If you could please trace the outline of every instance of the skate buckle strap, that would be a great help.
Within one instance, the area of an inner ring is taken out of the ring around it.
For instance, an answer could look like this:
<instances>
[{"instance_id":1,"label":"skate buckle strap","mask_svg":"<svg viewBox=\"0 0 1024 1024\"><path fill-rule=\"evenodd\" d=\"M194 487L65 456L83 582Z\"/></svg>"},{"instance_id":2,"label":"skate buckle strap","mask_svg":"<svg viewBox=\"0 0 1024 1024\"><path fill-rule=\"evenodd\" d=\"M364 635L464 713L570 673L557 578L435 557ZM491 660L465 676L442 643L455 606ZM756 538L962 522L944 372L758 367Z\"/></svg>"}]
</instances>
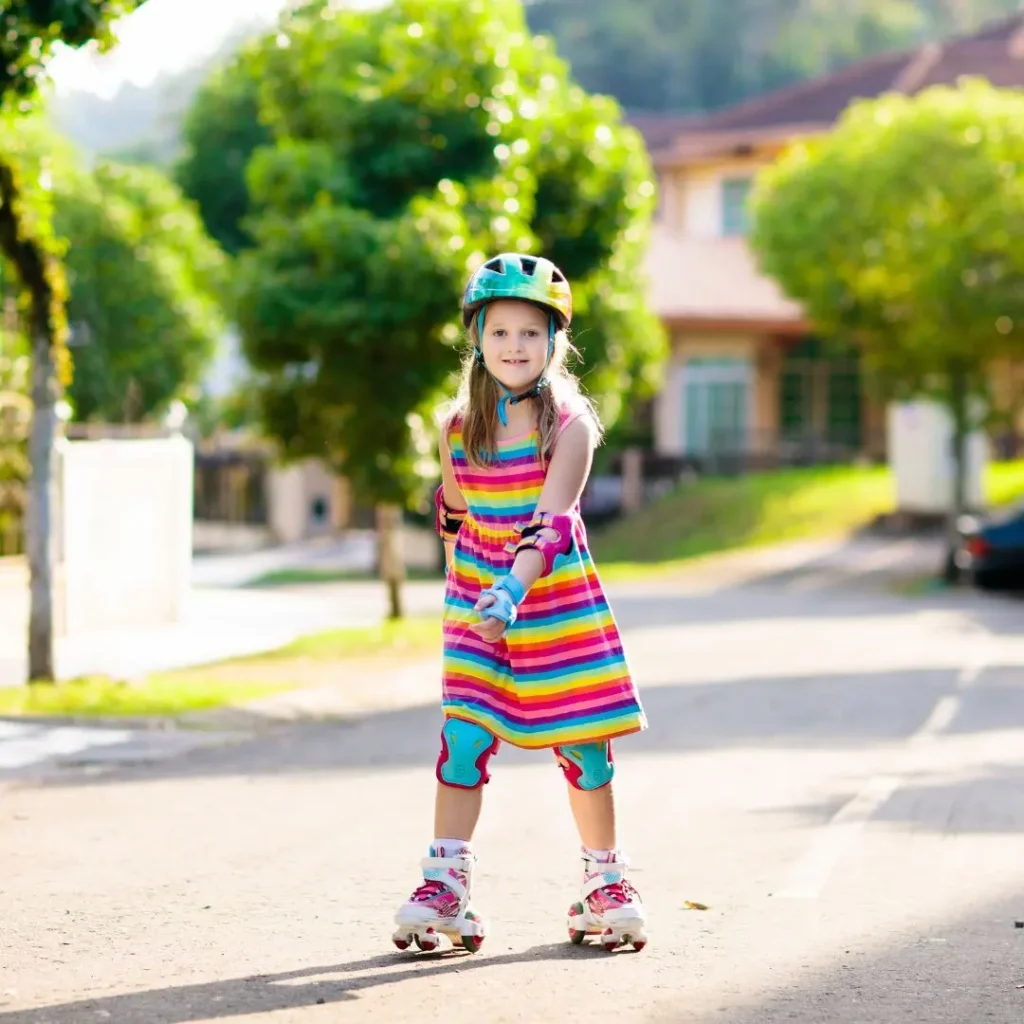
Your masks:
<instances>
[{"instance_id":1,"label":"skate buckle strap","mask_svg":"<svg viewBox=\"0 0 1024 1024\"><path fill-rule=\"evenodd\" d=\"M467 857L425 857L421 862L423 876L426 881L437 881L442 883L452 890L461 901L467 895L467 889L460 878L450 872L461 872L467 875L471 873L473 864L472 859Z\"/></svg>"},{"instance_id":2,"label":"skate buckle strap","mask_svg":"<svg viewBox=\"0 0 1024 1024\"><path fill-rule=\"evenodd\" d=\"M607 865L594 865L604 869L588 878L583 885L583 894L585 898L600 889L615 885L621 885L625 879L625 873L623 864L609 864Z\"/></svg>"}]
</instances>

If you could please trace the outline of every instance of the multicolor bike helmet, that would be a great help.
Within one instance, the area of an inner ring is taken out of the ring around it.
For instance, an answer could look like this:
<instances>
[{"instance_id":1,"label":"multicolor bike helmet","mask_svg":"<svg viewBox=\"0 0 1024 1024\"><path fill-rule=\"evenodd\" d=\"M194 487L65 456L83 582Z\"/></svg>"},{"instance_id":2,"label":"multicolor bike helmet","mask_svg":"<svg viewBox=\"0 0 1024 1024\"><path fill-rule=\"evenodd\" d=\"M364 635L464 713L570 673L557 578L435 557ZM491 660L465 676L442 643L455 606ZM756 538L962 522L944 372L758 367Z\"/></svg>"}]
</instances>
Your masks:
<instances>
[{"instance_id":1,"label":"multicolor bike helmet","mask_svg":"<svg viewBox=\"0 0 1024 1024\"><path fill-rule=\"evenodd\" d=\"M503 299L513 299L533 302L549 312L549 332L547 358L541 376L533 386L521 395L514 395L492 375L499 392L497 411L501 423L507 426L507 406L538 395L551 384L546 374L554 352L556 330L568 328L572 317L572 300L570 287L564 274L548 259L515 253L503 253L485 262L473 275L468 283L463 301L463 323L468 328L476 315L479 337L483 335L485 307L491 302ZM485 365L482 350L476 347L476 358L481 366Z\"/></svg>"},{"instance_id":2,"label":"multicolor bike helmet","mask_svg":"<svg viewBox=\"0 0 1024 1024\"><path fill-rule=\"evenodd\" d=\"M473 275L467 286L463 302L463 320L466 327L470 325L474 313L487 303L501 299L516 299L534 302L548 309L557 319L560 330L568 327L572 318L572 297L568 281L555 264L545 258L515 253L502 253L485 262Z\"/></svg>"}]
</instances>

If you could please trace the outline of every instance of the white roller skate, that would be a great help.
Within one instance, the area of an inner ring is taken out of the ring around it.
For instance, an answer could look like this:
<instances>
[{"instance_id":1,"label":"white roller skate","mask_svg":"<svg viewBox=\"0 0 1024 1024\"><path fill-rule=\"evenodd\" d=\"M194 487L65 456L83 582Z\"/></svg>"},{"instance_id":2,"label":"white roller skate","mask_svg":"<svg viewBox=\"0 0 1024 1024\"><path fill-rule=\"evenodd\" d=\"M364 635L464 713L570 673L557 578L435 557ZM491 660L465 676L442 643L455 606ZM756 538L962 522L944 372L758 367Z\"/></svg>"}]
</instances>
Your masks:
<instances>
[{"instance_id":1,"label":"white roller skate","mask_svg":"<svg viewBox=\"0 0 1024 1024\"><path fill-rule=\"evenodd\" d=\"M620 854L614 854L614 860L607 862L598 861L584 849L584 878L580 900L570 907L568 918L569 937L572 943L581 945L588 936L595 936L606 951L613 951L622 945L632 945L636 951L642 950L647 943L645 911L638 892L624 876L629 862Z\"/></svg>"},{"instance_id":2,"label":"white roller skate","mask_svg":"<svg viewBox=\"0 0 1024 1024\"><path fill-rule=\"evenodd\" d=\"M479 951L485 936L483 920L469 907L471 894L474 856L464 849L446 857L445 850L431 849L431 854L422 861L424 881L396 913L395 921L399 926L391 938L398 949L405 950L414 944L421 951L432 951L460 944L471 953Z\"/></svg>"}]
</instances>

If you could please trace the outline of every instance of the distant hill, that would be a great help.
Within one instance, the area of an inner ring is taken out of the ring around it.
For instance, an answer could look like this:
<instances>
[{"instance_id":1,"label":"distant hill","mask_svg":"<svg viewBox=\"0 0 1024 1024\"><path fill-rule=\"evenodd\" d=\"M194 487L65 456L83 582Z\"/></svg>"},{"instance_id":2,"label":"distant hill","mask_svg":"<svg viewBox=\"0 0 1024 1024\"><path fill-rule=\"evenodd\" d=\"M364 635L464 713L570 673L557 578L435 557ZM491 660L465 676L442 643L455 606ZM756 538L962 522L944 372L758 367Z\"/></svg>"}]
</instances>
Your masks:
<instances>
[{"instance_id":1,"label":"distant hill","mask_svg":"<svg viewBox=\"0 0 1024 1024\"><path fill-rule=\"evenodd\" d=\"M49 116L55 128L70 139L85 153L166 167L174 161L180 147L179 126L197 91L215 67L228 59L248 40L267 31L273 22L254 20L242 25L226 37L214 53L177 73L160 75L149 85L143 87L127 82L109 99L84 91L75 91L53 97L49 105Z\"/></svg>"}]
</instances>

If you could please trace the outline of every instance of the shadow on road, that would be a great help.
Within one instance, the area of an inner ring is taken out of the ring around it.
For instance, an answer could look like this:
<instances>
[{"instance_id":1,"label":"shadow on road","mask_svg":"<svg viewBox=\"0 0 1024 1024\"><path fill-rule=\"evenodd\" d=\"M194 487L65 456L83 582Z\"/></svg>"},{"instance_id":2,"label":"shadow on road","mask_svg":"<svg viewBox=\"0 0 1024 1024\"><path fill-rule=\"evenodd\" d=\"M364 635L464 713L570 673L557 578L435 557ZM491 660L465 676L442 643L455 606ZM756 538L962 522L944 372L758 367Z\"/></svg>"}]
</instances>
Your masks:
<instances>
[{"instance_id":1,"label":"shadow on road","mask_svg":"<svg viewBox=\"0 0 1024 1024\"><path fill-rule=\"evenodd\" d=\"M875 825L911 826L917 832L927 831L954 836L958 834L1017 834L1024 831L1024 765L1011 765L997 762L981 766L952 779L945 775L936 776L924 770L908 776L883 805L872 812L871 819ZM787 820L797 814L813 826L829 819L856 794L848 791L833 793L821 801L797 806L782 806L758 813L779 816ZM1024 903L1018 909L1024 914Z\"/></svg>"},{"instance_id":2,"label":"shadow on road","mask_svg":"<svg viewBox=\"0 0 1024 1024\"><path fill-rule=\"evenodd\" d=\"M221 1019L357 1000L361 991L398 982L428 979L455 971L486 970L545 960L567 960L610 955L595 945L574 946L564 942L537 946L515 954L487 956L486 948L475 956L462 951L428 954L395 953L342 963L310 967L299 970L152 989L120 995L78 1000L29 1010L0 1011L0 1024L81 1024L88 1020L108 1019L119 1024L174 1024ZM635 953L625 949L615 956L631 956Z\"/></svg>"},{"instance_id":3,"label":"shadow on road","mask_svg":"<svg viewBox=\"0 0 1024 1024\"><path fill-rule=\"evenodd\" d=\"M959 616L967 626L999 636L1024 636L1024 594L976 591L965 586L920 593L901 593L902 581L854 580L841 585L801 589L800 583L810 577L810 570L800 569L772 578L765 577L712 592L685 593L673 592L666 583L664 592L643 593L639 587L610 589L610 600L617 620L625 627L721 624L792 619L879 618L911 617L925 613L942 613Z\"/></svg>"},{"instance_id":4,"label":"shadow on road","mask_svg":"<svg viewBox=\"0 0 1024 1024\"><path fill-rule=\"evenodd\" d=\"M826 750L901 742L922 725L941 696L956 688L953 670L931 670L734 679L718 682L651 686L642 693L651 724L647 732L617 742L622 761L664 753L682 754L734 748ZM231 775L272 776L433 767L438 753L439 707L433 705L372 714L354 721L305 723L242 742L196 750L186 756L141 765L94 766L90 773L71 771L52 775L39 784L60 787L166 779L198 779ZM1019 669L995 667L963 695L963 704L948 734L1024 728L1024 686L1015 683ZM552 758L548 751L522 751L505 744L492 764L492 771Z\"/></svg>"},{"instance_id":5,"label":"shadow on road","mask_svg":"<svg viewBox=\"0 0 1024 1024\"><path fill-rule=\"evenodd\" d=\"M1024 1017L1024 975L1021 954L1024 931L1014 929L1014 920L1024 916L1024 890L1016 888L995 900L967 908L950 893L950 912L939 921L929 920L879 942L868 936L842 943L821 966L804 965L779 974L771 991L760 998L747 997L741 1005L723 993L715 1012L696 1016L681 997L675 1007L658 1008L648 1017L651 1024L822 1024L892 1024L915 1021L924 1024L1018 1024Z\"/></svg>"}]
</instances>

